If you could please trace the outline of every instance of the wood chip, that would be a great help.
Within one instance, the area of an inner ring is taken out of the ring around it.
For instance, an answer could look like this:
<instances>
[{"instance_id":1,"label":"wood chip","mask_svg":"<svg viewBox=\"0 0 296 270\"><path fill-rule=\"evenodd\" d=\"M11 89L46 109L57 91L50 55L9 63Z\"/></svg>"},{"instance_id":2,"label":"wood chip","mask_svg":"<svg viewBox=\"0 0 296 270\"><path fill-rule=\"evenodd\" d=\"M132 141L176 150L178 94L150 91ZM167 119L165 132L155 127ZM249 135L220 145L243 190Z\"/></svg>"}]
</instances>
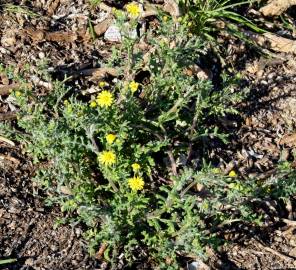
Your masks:
<instances>
[{"instance_id":1,"label":"wood chip","mask_svg":"<svg viewBox=\"0 0 296 270\"><path fill-rule=\"evenodd\" d=\"M79 39L84 39L84 36L80 36L85 34L85 31L77 31L77 33L69 31L48 32L44 30L32 28L28 28L21 30L20 33L22 36L31 38L35 43L46 41L63 42L67 43L71 43Z\"/></svg>"},{"instance_id":2,"label":"wood chip","mask_svg":"<svg viewBox=\"0 0 296 270\"><path fill-rule=\"evenodd\" d=\"M0 121L2 121L13 120L17 118L17 117L16 113L12 112L9 112L5 113L1 113L0 116Z\"/></svg>"},{"instance_id":3,"label":"wood chip","mask_svg":"<svg viewBox=\"0 0 296 270\"><path fill-rule=\"evenodd\" d=\"M54 0L50 5L48 9L48 15L51 16L52 16L59 5L60 4L60 0Z\"/></svg>"},{"instance_id":4,"label":"wood chip","mask_svg":"<svg viewBox=\"0 0 296 270\"><path fill-rule=\"evenodd\" d=\"M112 17L107 19L94 26L94 30L97 36L100 36L104 34L111 25L113 21Z\"/></svg>"},{"instance_id":5,"label":"wood chip","mask_svg":"<svg viewBox=\"0 0 296 270\"><path fill-rule=\"evenodd\" d=\"M3 73L0 73L0 79L2 84L5 85L9 85L9 79L7 75L7 73L6 75L4 71Z\"/></svg>"},{"instance_id":6,"label":"wood chip","mask_svg":"<svg viewBox=\"0 0 296 270\"><path fill-rule=\"evenodd\" d=\"M8 95L14 90L20 87L20 84L16 83L9 85L1 85L0 88L0 96L3 96Z\"/></svg>"},{"instance_id":7,"label":"wood chip","mask_svg":"<svg viewBox=\"0 0 296 270\"><path fill-rule=\"evenodd\" d=\"M115 77L119 76L118 75L118 73L116 69L112 68L96 68L98 69L93 69L92 78L93 80L102 79L108 76L109 75Z\"/></svg>"},{"instance_id":8,"label":"wood chip","mask_svg":"<svg viewBox=\"0 0 296 270\"><path fill-rule=\"evenodd\" d=\"M96 259L101 260L103 257L104 253L108 246L108 245L107 243L103 243L100 247L97 253L96 254Z\"/></svg>"},{"instance_id":9,"label":"wood chip","mask_svg":"<svg viewBox=\"0 0 296 270\"><path fill-rule=\"evenodd\" d=\"M176 19L177 18L181 16L181 12L179 6L176 1L172 0L165 0L163 8L163 10L169 13L172 17Z\"/></svg>"},{"instance_id":10,"label":"wood chip","mask_svg":"<svg viewBox=\"0 0 296 270\"><path fill-rule=\"evenodd\" d=\"M5 161L5 160L10 162L12 163L16 166L18 166L20 163L21 162L17 159L13 157L0 154L0 161L3 160L1 161Z\"/></svg>"},{"instance_id":11,"label":"wood chip","mask_svg":"<svg viewBox=\"0 0 296 270\"><path fill-rule=\"evenodd\" d=\"M259 10L264 16L276 16L281 14L290 7L294 5L296 5L296 0L270 0L267 5L263 7Z\"/></svg>"},{"instance_id":12,"label":"wood chip","mask_svg":"<svg viewBox=\"0 0 296 270\"><path fill-rule=\"evenodd\" d=\"M271 253L285 261L290 261L294 259L273 249L264 245L259 242L257 242L261 249L265 250Z\"/></svg>"},{"instance_id":13,"label":"wood chip","mask_svg":"<svg viewBox=\"0 0 296 270\"><path fill-rule=\"evenodd\" d=\"M45 33L45 39L48 41L62 42L71 43L77 40L78 39L78 35L76 33L68 31L64 32L60 31L62 32L53 32Z\"/></svg>"},{"instance_id":14,"label":"wood chip","mask_svg":"<svg viewBox=\"0 0 296 270\"><path fill-rule=\"evenodd\" d=\"M70 189L66 186L61 186L59 190L60 190L60 192L66 195L72 195L72 193Z\"/></svg>"},{"instance_id":15,"label":"wood chip","mask_svg":"<svg viewBox=\"0 0 296 270\"><path fill-rule=\"evenodd\" d=\"M265 33L262 35L253 32L247 31L243 31L247 36L259 45L275 51L277 52L288 53L296 53L296 41L294 40L289 39L281 37L271 33Z\"/></svg>"},{"instance_id":16,"label":"wood chip","mask_svg":"<svg viewBox=\"0 0 296 270\"><path fill-rule=\"evenodd\" d=\"M100 7L98 8L107 12L110 13L112 12L112 7L109 6L101 2L98 7Z\"/></svg>"},{"instance_id":17,"label":"wood chip","mask_svg":"<svg viewBox=\"0 0 296 270\"><path fill-rule=\"evenodd\" d=\"M197 65L192 65L184 69L184 73L189 76L195 76L201 80L209 80L213 78L213 76L210 70L205 70L201 68Z\"/></svg>"},{"instance_id":18,"label":"wood chip","mask_svg":"<svg viewBox=\"0 0 296 270\"><path fill-rule=\"evenodd\" d=\"M35 86L41 86L49 90L52 90L53 88L53 84L50 82L43 81L38 77L36 75L32 75L30 79L31 79L31 80Z\"/></svg>"},{"instance_id":19,"label":"wood chip","mask_svg":"<svg viewBox=\"0 0 296 270\"><path fill-rule=\"evenodd\" d=\"M279 143L281 145L296 146L296 133L292 133L294 134L285 135L282 137Z\"/></svg>"},{"instance_id":20,"label":"wood chip","mask_svg":"<svg viewBox=\"0 0 296 270\"><path fill-rule=\"evenodd\" d=\"M15 143L12 141L4 137L0 136L0 141L4 142L11 145L11 146L15 146Z\"/></svg>"}]
</instances>

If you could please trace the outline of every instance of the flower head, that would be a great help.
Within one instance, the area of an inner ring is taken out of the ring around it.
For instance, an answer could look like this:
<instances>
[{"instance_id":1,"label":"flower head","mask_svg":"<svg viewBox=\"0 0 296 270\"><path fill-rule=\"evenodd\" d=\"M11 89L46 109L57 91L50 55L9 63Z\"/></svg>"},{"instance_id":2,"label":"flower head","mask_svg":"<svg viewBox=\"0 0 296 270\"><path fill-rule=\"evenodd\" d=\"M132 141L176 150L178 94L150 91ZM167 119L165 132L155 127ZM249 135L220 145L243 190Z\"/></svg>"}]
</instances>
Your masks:
<instances>
[{"instance_id":1,"label":"flower head","mask_svg":"<svg viewBox=\"0 0 296 270\"><path fill-rule=\"evenodd\" d=\"M134 191L142 190L144 187L144 181L142 177L137 176L135 177L129 178L128 181L129 187Z\"/></svg>"},{"instance_id":2,"label":"flower head","mask_svg":"<svg viewBox=\"0 0 296 270\"><path fill-rule=\"evenodd\" d=\"M23 94L19 91L15 91L15 96L17 97L19 97Z\"/></svg>"},{"instance_id":3,"label":"flower head","mask_svg":"<svg viewBox=\"0 0 296 270\"><path fill-rule=\"evenodd\" d=\"M136 163L134 163L131 165L134 172L135 172L139 171L141 167L140 164Z\"/></svg>"},{"instance_id":4,"label":"flower head","mask_svg":"<svg viewBox=\"0 0 296 270\"><path fill-rule=\"evenodd\" d=\"M99 83L99 87L103 88L104 87L106 86L106 82L102 81L100 82Z\"/></svg>"},{"instance_id":5,"label":"flower head","mask_svg":"<svg viewBox=\"0 0 296 270\"><path fill-rule=\"evenodd\" d=\"M139 16L140 14L140 9L139 5L138 5L134 3L128 3L130 4L126 5L126 9L130 16L135 18Z\"/></svg>"},{"instance_id":6,"label":"flower head","mask_svg":"<svg viewBox=\"0 0 296 270\"><path fill-rule=\"evenodd\" d=\"M90 102L90 106L91 108L95 108L97 105L96 100L95 102L94 100Z\"/></svg>"},{"instance_id":7,"label":"flower head","mask_svg":"<svg viewBox=\"0 0 296 270\"><path fill-rule=\"evenodd\" d=\"M138 83L134 81L133 81L129 83L129 87L132 92L133 93L137 91L139 86L139 83Z\"/></svg>"},{"instance_id":8,"label":"flower head","mask_svg":"<svg viewBox=\"0 0 296 270\"><path fill-rule=\"evenodd\" d=\"M231 170L228 175L229 177L233 177L233 178L237 176L237 173L233 170Z\"/></svg>"},{"instance_id":9,"label":"flower head","mask_svg":"<svg viewBox=\"0 0 296 270\"><path fill-rule=\"evenodd\" d=\"M116 135L109 133L111 134L107 134L106 137L105 137L108 144L112 144L115 140L116 139Z\"/></svg>"},{"instance_id":10,"label":"flower head","mask_svg":"<svg viewBox=\"0 0 296 270\"><path fill-rule=\"evenodd\" d=\"M106 108L112 105L114 98L112 93L108 91L105 90L100 93L99 94L96 101L99 106L102 107L106 107Z\"/></svg>"},{"instance_id":11,"label":"flower head","mask_svg":"<svg viewBox=\"0 0 296 270\"><path fill-rule=\"evenodd\" d=\"M221 170L218 168L213 168L212 171L212 173L217 174L221 173Z\"/></svg>"},{"instance_id":12,"label":"flower head","mask_svg":"<svg viewBox=\"0 0 296 270\"><path fill-rule=\"evenodd\" d=\"M104 151L100 153L98 157L98 161L102 164L106 166L109 166L115 163L116 161L116 156L114 152L110 151Z\"/></svg>"}]
</instances>

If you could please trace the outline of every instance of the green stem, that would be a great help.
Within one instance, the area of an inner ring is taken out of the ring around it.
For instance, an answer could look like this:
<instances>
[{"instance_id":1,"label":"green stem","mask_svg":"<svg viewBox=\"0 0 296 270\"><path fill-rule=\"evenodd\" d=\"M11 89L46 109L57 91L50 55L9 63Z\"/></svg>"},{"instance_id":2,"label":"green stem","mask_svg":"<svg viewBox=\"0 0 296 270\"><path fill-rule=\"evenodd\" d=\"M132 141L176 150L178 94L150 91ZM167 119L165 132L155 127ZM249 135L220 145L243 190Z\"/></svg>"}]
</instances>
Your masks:
<instances>
[{"instance_id":1,"label":"green stem","mask_svg":"<svg viewBox=\"0 0 296 270\"><path fill-rule=\"evenodd\" d=\"M1 260L0 261L0 265L7 264L9 264L17 261L17 259L3 259Z\"/></svg>"}]
</instances>

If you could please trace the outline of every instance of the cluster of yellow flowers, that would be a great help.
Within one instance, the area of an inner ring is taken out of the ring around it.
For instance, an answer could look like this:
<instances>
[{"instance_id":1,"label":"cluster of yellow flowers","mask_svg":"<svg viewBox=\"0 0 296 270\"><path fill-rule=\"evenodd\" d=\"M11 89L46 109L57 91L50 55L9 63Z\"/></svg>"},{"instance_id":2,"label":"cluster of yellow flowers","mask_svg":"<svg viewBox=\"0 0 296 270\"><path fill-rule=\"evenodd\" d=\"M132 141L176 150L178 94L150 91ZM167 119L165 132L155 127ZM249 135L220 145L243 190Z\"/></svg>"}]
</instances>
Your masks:
<instances>
[{"instance_id":1,"label":"cluster of yellow flowers","mask_svg":"<svg viewBox=\"0 0 296 270\"><path fill-rule=\"evenodd\" d=\"M142 190L144 187L144 183L145 185L143 178L138 175L136 174L138 174L141 167L140 164L136 163L134 163L131 165L133 170L135 174L134 177L129 178L128 181L129 187L134 191Z\"/></svg>"},{"instance_id":2,"label":"cluster of yellow flowers","mask_svg":"<svg viewBox=\"0 0 296 270\"><path fill-rule=\"evenodd\" d=\"M116 154L112 151L104 151L102 152L101 152L98 158L99 162L105 166L110 166L116 163ZM143 190L145 182L144 182L143 178L137 175L135 175L135 176L128 179L128 184L132 191L138 191ZM137 163L133 163L132 166L134 172L138 172L140 168L140 165Z\"/></svg>"},{"instance_id":3,"label":"cluster of yellow flowers","mask_svg":"<svg viewBox=\"0 0 296 270\"><path fill-rule=\"evenodd\" d=\"M106 166L110 166L116 163L116 154L112 151L103 151L99 154L98 158L99 162L103 165ZM107 143L111 145L115 140L116 139L116 135L110 133L106 135L105 138L107 142Z\"/></svg>"},{"instance_id":4,"label":"cluster of yellow flowers","mask_svg":"<svg viewBox=\"0 0 296 270\"><path fill-rule=\"evenodd\" d=\"M138 191L143 189L145 184L143 178L139 174L141 166L137 163L133 163L131 166L134 173L134 176L128 179L128 184L132 191ZM90 101L90 107L94 108L97 106L105 108L109 107L113 104L114 100L113 94L110 91L104 90L97 96L96 100ZM103 150L98 156L98 160L100 164L107 167L111 166L115 164L117 160L116 153L111 150ZM114 133L110 133L105 136L106 141L108 145L112 145L117 137ZM128 84L129 90L133 93L137 91L139 87L139 83L135 82L136 81L132 81ZM127 9L130 14L136 15L136 8L134 7L138 5L132 4L127 5ZM106 82L100 82L99 85L102 89L106 86Z\"/></svg>"}]
</instances>

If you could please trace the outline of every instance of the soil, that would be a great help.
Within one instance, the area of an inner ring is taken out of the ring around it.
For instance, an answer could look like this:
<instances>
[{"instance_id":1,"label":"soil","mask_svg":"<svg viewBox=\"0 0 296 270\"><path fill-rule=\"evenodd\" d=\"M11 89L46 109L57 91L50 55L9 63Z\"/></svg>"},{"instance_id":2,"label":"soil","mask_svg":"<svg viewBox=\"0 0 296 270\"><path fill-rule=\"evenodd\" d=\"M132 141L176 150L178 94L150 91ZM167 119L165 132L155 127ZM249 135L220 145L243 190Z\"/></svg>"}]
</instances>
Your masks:
<instances>
[{"instance_id":1,"label":"soil","mask_svg":"<svg viewBox=\"0 0 296 270\"><path fill-rule=\"evenodd\" d=\"M244 101L237 107L240 112L239 117L218 119L222 128L233 135L228 145L215 146L212 154L225 172L235 169L242 178L253 177L264 179L272 174L278 162L287 160L293 162L293 155L296 145L295 133L296 119L296 59L294 55L277 53L270 58L250 53L253 49L236 40L237 44L229 43L225 50L231 52L237 57L243 56L240 61L226 57L227 65L235 68L232 72L240 71L243 76L242 88L249 86L250 90ZM58 208L45 206L45 196L31 180L35 168L22 152L21 146L17 146L0 138L0 258L18 258L17 262L4 266L0 265L0 269L58 269L62 270L79 269L105 269L105 265L89 256L82 234L83 230L79 224L54 226L56 220L65 215ZM35 13L30 15L26 12L9 12L0 5L0 61L4 66L13 65L22 70L28 62L31 70L36 71L40 60L48 59L48 64L55 78L61 78L66 74L75 75L72 83L84 90L95 84L91 77L80 71L100 67L101 60L109 55L112 44L101 39L92 40L87 30L90 17L94 25L99 22L107 15L103 11L93 8L85 0L54 0L48 1L38 0L30 1L2 1L24 7ZM296 269L296 224L292 222L290 224L276 223L263 229L241 228L224 232L224 239L232 240L232 244L226 245L218 251L209 251L209 259L207 263L211 269ZM295 202L292 200L280 205L272 201L268 203L274 207L271 219L278 218L291 220L295 219ZM9 102L7 95L0 96L0 116L7 115L15 110ZM40 93L45 95L50 89L50 85L32 78L28 78L38 85ZM7 85L13 82L8 78L0 77L0 85ZM243 46L242 52L237 50ZM213 74L216 67L212 67Z\"/></svg>"},{"instance_id":2,"label":"soil","mask_svg":"<svg viewBox=\"0 0 296 270\"><path fill-rule=\"evenodd\" d=\"M21 269L25 270L34 269L96 269L96 263L94 259L89 256L86 246L82 238L82 229L78 226L59 226L54 230L54 226L57 219L63 216L59 209L46 207L44 200L44 196L41 197L37 188L33 186L30 177L32 173L32 164L25 159L18 148L8 148L0 143L0 150L3 154L14 158L13 162L8 162L0 170L0 200L1 204L0 211L0 258L18 258L17 262L5 267L0 267L0 269Z\"/></svg>"}]
</instances>

